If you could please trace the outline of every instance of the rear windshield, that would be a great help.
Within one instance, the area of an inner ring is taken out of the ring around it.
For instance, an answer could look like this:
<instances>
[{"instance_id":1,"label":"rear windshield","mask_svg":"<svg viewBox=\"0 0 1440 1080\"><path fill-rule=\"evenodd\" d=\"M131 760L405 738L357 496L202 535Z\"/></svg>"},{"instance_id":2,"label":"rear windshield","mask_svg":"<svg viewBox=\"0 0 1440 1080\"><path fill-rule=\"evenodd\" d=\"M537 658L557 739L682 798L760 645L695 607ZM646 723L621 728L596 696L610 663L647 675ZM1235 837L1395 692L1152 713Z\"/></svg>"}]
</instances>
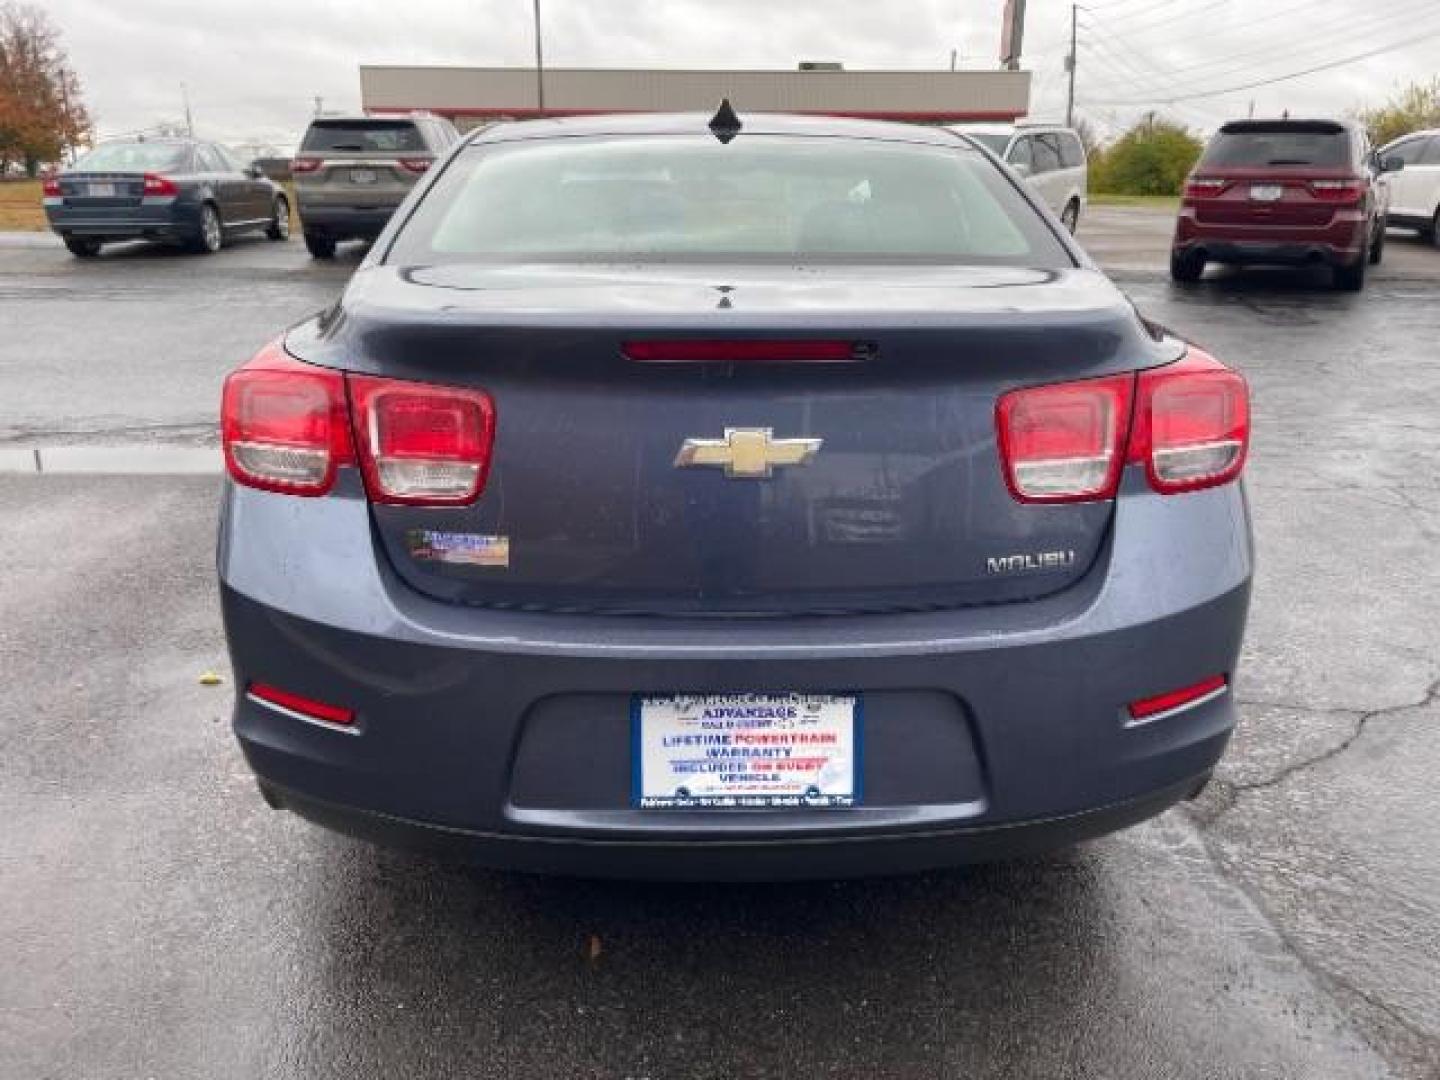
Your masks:
<instances>
[{"instance_id":1,"label":"rear windshield","mask_svg":"<svg viewBox=\"0 0 1440 1080\"><path fill-rule=\"evenodd\" d=\"M581 137L475 145L452 162L401 229L387 261L417 264L492 259L566 261L909 261L1061 267L1075 265L1048 226L994 165L973 150L884 141L744 134L726 146L709 136Z\"/></svg>"},{"instance_id":2,"label":"rear windshield","mask_svg":"<svg viewBox=\"0 0 1440 1080\"><path fill-rule=\"evenodd\" d=\"M301 147L301 151L332 151L387 152L421 152L427 149L420 133L413 122L407 121L375 120L314 121L306 134Z\"/></svg>"},{"instance_id":3,"label":"rear windshield","mask_svg":"<svg viewBox=\"0 0 1440 1080\"><path fill-rule=\"evenodd\" d=\"M1200 162L1201 166L1238 167L1254 167L1300 165L1343 167L1350 163L1350 141L1347 132L1336 130L1310 130L1276 126L1277 127L1219 132L1208 146Z\"/></svg>"},{"instance_id":4,"label":"rear windshield","mask_svg":"<svg viewBox=\"0 0 1440 1080\"><path fill-rule=\"evenodd\" d=\"M187 167L189 158L188 145L174 143L131 142L103 144L81 157L72 168L79 171L147 172L181 171Z\"/></svg>"}]
</instances>

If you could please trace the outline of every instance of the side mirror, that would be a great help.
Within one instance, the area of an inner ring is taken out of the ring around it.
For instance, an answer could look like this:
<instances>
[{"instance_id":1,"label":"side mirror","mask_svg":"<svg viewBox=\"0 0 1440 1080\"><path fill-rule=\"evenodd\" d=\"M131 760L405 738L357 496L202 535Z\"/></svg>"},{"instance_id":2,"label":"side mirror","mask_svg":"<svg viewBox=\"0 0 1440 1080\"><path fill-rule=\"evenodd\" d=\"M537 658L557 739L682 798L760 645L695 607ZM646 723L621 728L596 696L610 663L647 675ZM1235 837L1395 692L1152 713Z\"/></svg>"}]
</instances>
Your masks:
<instances>
[{"instance_id":1,"label":"side mirror","mask_svg":"<svg viewBox=\"0 0 1440 1080\"><path fill-rule=\"evenodd\" d=\"M262 179L265 175L264 170L257 162L253 162L245 169L245 174L252 179Z\"/></svg>"},{"instance_id":2,"label":"side mirror","mask_svg":"<svg viewBox=\"0 0 1440 1080\"><path fill-rule=\"evenodd\" d=\"M1379 165L1379 171L1382 173L1391 173L1403 170L1405 163L1403 158L1398 155L1388 155L1380 160Z\"/></svg>"}]
</instances>

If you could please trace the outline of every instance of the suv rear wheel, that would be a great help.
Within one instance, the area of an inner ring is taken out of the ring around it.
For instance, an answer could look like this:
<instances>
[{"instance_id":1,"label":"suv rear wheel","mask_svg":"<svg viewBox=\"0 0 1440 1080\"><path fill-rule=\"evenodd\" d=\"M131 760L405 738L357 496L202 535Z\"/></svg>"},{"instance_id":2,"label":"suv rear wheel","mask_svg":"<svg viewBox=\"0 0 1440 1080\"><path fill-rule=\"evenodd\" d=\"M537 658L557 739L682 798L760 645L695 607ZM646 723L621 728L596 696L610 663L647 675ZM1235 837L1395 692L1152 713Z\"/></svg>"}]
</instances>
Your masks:
<instances>
[{"instance_id":1,"label":"suv rear wheel","mask_svg":"<svg viewBox=\"0 0 1440 1080\"><path fill-rule=\"evenodd\" d=\"M68 250L77 257L86 258L98 255L101 247L100 242L92 239L69 237L65 237L63 241Z\"/></svg>"},{"instance_id":2,"label":"suv rear wheel","mask_svg":"<svg viewBox=\"0 0 1440 1080\"><path fill-rule=\"evenodd\" d=\"M1386 224L1383 219L1378 223L1369 249L1368 260L1371 265L1377 265L1382 261L1386 235Z\"/></svg>"},{"instance_id":3,"label":"suv rear wheel","mask_svg":"<svg viewBox=\"0 0 1440 1080\"><path fill-rule=\"evenodd\" d=\"M336 240L326 235L312 231L305 231L304 236L305 245L312 257L319 259L330 259L334 257L336 252Z\"/></svg>"},{"instance_id":4,"label":"suv rear wheel","mask_svg":"<svg viewBox=\"0 0 1440 1080\"><path fill-rule=\"evenodd\" d=\"M1198 281L1204 272L1206 260L1205 256L1201 253L1192 251L1172 252L1170 260L1170 273L1172 280L1182 283L1192 283Z\"/></svg>"},{"instance_id":5,"label":"suv rear wheel","mask_svg":"<svg viewBox=\"0 0 1440 1080\"><path fill-rule=\"evenodd\" d=\"M1354 263L1349 265L1337 265L1334 269L1334 284L1340 291L1359 292L1364 288L1367 268L1370 261L1367 253L1362 253Z\"/></svg>"}]
</instances>

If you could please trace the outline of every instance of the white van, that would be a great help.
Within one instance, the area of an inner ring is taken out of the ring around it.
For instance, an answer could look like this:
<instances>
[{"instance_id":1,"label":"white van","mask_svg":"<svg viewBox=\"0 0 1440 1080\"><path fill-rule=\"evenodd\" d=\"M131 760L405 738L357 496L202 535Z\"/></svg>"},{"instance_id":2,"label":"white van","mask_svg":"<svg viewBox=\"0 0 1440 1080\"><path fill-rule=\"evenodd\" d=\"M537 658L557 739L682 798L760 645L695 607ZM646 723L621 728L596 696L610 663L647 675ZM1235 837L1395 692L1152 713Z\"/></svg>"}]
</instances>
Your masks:
<instances>
[{"instance_id":1,"label":"white van","mask_svg":"<svg viewBox=\"0 0 1440 1080\"><path fill-rule=\"evenodd\" d=\"M1000 157L1027 181L1073 234L1088 201L1088 165L1083 145L1074 130L1061 125L1021 123L1016 125L967 124L951 126L951 130L980 142Z\"/></svg>"},{"instance_id":2,"label":"white van","mask_svg":"<svg viewBox=\"0 0 1440 1080\"><path fill-rule=\"evenodd\" d=\"M1404 163L1402 168L1385 173L1391 196L1386 225L1415 229L1435 244L1440 245L1440 129L1416 132L1393 141L1377 152L1382 163L1391 158L1397 158Z\"/></svg>"}]
</instances>

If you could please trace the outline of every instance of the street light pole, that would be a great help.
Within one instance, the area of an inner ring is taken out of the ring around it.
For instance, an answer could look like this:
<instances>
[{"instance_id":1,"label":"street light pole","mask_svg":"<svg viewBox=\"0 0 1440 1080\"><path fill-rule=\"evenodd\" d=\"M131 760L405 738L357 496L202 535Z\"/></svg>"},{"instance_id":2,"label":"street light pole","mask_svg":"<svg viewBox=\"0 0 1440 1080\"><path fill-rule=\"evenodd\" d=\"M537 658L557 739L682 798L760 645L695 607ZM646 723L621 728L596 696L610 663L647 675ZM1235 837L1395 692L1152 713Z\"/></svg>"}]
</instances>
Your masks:
<instances>
[{"instance_id":1,"label":"street light pole","mask_svg":"<svg viewBox=\"0 0 1440 1080\"><path fill-rule=\"evenodd\" d=\"M1077 58L1077 28L1079 4L1071 4L1071 27L1070 50L1067 60L1068 76L1068 87L1066 117L1066 127L1074 127L1074 104Z\"/></svg>"},{"instance_id":2,"label":"street light pole","mask_svg":"<svg viewBox=\"0 0 1440 1080\"><path fill-rule=\"evenodd\" d=\"M544 86L544 69L541 20L541 11L540 0L533 0L533 9L535 42L537 97L537 109L542 115L545 109Z\"/></svg>"}]
</instances>

